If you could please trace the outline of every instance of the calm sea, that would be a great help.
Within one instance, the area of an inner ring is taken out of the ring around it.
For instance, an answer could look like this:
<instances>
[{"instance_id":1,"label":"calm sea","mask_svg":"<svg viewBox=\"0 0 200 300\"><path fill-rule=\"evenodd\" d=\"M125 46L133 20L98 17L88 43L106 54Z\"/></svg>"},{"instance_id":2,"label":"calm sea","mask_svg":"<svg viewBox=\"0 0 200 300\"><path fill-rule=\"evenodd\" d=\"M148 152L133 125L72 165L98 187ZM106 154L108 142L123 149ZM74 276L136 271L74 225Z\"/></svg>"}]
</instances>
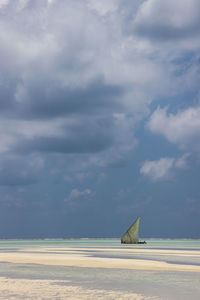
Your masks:
<instances>
[{"instance_id":1,"label":"calm sea","mask_svg":"<svg viewBox=\"0 0 200 300\"><path fill-rule=\"evenodd\" d=\"M155 299L178 300L185 300L189 299L196 300L200 299L200 272L170 271L136 270L96 268L87 268L60 266L54 266L38 264L27 264L0 262L0 277L45 280L43 279L59 280L61 285L69 281L71 285L89 289L108 290L141 294L145 297L152 296L158 297ZM124 259L122 258L162 261L174 264L196 265L200 266L200 239L146 239L147 244L141 245L121 245L120 239L46 239L44 240L0 240L0 253L16 252L21 251L26 252L26 248L32 248L34 253L34 248L40 248L45 253L45 248L53 248L62 250L62 248L77 248L84 252L89 256ZM131 248L144 249L176 250L169 255L164 251L141 251L141 254L136 253L129 251ZM187 250L186 255L179 255L180 250ZM127 249L128 251L116 251L116 249ZM107 252L106 248L114 250Z\"/></svg>"},{"instance_id":2,"label":"calm sea","mask_svg":"<svg viewBox=\"0 0 200 300\"><path fill-rule=\"evenodd\" d=\"M81 239L24 239L0 240L0 247L32 247L36 246L53 247L95 247L122 248L126 247L133 248L137 247L141 249L145 248L154 249L165 249L192 250L200 250L200 239L143 239L148 243L144 245L121 245L120 239L91 239L83 238Z\"/></svg>"}]
</instances>

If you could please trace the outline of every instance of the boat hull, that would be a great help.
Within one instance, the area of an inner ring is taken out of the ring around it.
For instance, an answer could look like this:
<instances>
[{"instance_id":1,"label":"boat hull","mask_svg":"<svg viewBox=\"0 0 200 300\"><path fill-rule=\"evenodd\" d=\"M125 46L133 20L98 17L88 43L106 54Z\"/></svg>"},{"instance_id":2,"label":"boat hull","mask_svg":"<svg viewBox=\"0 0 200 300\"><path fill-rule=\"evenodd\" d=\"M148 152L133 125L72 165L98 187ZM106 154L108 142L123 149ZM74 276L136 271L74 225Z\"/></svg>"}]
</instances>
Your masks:
<instances>
[{"instance_id":1,"label":"boat hull","mask_svg":"<svg viewBox=\"0 0 200 300\"><path fill-rule=\"evenodd\" d=\"M134 242L135 243L131 242L128 242L121 240L121 244L146 244L146 241L142 241Z\"/></svg>"}]
</instances>

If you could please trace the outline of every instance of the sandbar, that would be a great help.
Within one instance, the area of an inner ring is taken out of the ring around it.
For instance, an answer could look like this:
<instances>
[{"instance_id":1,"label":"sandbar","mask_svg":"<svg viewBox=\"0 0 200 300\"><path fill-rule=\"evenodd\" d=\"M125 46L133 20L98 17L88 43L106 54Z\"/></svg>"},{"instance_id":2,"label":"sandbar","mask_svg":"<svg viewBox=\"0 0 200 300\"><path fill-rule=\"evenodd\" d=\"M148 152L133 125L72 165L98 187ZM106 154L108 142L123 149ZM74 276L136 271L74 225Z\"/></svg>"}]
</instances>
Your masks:
<instances>
[{"instance_id":1,"label":"sandbar","mask_svg":"<svg viewBox=\"0 0 200 300\"><path fill-rule=\"evenodd\" d=\"M174 271L200 272L200 265L169 263L165 261L158 261L151 259L140 259L139 254L137 259L129 258L109 257L102 257L94 256L87 252L91 250L90 248L86 248L82 249L78 248L67 248L57 249L57 253L55 248L51 249L37 248L28 249L24 248L26 249L21 249L21 251L0 253L0 262L20 263L24 263L65 266L75 267L98 268L126 269L141 270L149 270L162 271L160 270ZM177 250L179 251L173 252L173 255L184 255L191 256L195 255L198 256L200 255L199 251L192 252L190 255L188 251ZM147 249L146 253L155 254L155 250ZM113 251L112 249L105 248L107 249L101 249L102 252ZM165 249L165 255L172 254L169 249L169 253ZM139 250L131 249L134 253ZM146 249L143 249L142 252L144 253ZM121 249L117 250L121 252Z\"/></svg>"}]
</instances>

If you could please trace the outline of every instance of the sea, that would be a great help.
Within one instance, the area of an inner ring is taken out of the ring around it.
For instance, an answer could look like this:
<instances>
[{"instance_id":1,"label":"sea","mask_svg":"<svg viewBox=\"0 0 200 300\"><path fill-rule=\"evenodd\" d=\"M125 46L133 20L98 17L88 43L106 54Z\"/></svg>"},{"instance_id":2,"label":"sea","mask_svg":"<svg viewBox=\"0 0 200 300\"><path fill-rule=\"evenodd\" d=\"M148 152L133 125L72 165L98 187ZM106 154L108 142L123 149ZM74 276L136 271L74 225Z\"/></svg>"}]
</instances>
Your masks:
<instances>
[{"instance_id":1,"label":"sea","mask_svg":"<svg viewBox=\"0 0 200 300\"><path fill-rule=\"evenodd\" d=\"M114 292L123 294L132 293L142 295L143 299L151 299L200 300L200 272L159 270L138 270L128 269L96 268L90 268L24 263L19 263L1 262L0 258L0 278L16 279L45 280L55 280L60 281L60 287L68 282L73 286L84 289L104 291L105 297L94 297L97 299L125 299L115 296L107 297L106 293ZM26 249L43 249L60 249L71 248L86 254L87 256L108 258L152 260L155 261L163 261L171 264L175 264L200 266L200 239L145 239L148 244L132 245L121 245L120 239L93 239L84 238L80 239L36 239L30 240L26 239L18 240L0 240L0 253L6 253L22 251L26 252ZM141 249L141 255L128 251L132 249ZM178 255L182 251L186 251L186 255ZM13 299L8 292L7 299ZM127 249L127 251L115 251L121 249ZM42 297L36 299L51 299ZM88 299L93 299L89 295L88 293ZM65 299L60 297L54 299ZM149 250L157 250L152 252ZM149 251L142 251L148 249ZM69 297L67 299L74 299Z\"/></svg>"}]
</instances>

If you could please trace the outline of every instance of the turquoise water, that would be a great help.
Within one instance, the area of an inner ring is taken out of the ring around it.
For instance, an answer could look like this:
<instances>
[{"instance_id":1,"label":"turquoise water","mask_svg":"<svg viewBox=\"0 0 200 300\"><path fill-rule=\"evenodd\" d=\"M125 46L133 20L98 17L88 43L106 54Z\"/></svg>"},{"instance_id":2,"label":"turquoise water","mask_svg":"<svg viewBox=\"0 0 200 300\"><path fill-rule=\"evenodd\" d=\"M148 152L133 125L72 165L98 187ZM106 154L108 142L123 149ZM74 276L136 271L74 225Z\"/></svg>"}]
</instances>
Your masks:
<instances>
[{"instance_id":1,"label":"turquoise water","mask_svg":"<svg viewBox=\"0 0 200 300\"><path fill-rule=\"evenodd\" d=\"M144 299L149 296L154 296L158 299L169 300L185 300L189 299L196 300L200 300L200 273L196 272L164 271L115 269L93 268L88 268L42 265L37 264L3 263L0 262L0 276L11 278L21 278L42 280L45 279L60 280L60 285L67 284L91 289L100 289L136 293L144 295ZM88 256L98 257L115 258L141 259L146 260L165 261L173 264L200 265L200 256L198 256L196 251L200 251L200 239L146 239L147 244L143 245L121 245L120 239L47 239L45 240L0 240L0 253L15 252L19 251L26 252L26 248L37 248L39 247L44 248L55 248L55 254L58 247L61 252L66 253L67 248L78 248ZM169 256L163 252L156 251L155 253L142 251L145 249L177 250L173 254ZM188 250L191 255L187 256L180 256L178 250ZM141 249L141 254L136 254L130 251L133 248ZM117 249L127 249L127 251L114 251ZM107 251L107 247L113 249L113 251Z\"/></svg>"},{"instance_id":2,"label":"turquoise water","mask_svg":"<svg viewBox=\"0 0 200 300\"><path fill-rule=\"evenodd\" d=\"M20 240L0 240L0 247L35 247L41 246L48 247L57 247L55 246L62 247L92 247L125 248L130 248L151 249L177 249L182 250L180 249L187 250L200 250L200 239L143 239L148 243L143 245L121 245L120 239L53 239L33 240L24 239Z\"/></svg>"}]
</instances>

